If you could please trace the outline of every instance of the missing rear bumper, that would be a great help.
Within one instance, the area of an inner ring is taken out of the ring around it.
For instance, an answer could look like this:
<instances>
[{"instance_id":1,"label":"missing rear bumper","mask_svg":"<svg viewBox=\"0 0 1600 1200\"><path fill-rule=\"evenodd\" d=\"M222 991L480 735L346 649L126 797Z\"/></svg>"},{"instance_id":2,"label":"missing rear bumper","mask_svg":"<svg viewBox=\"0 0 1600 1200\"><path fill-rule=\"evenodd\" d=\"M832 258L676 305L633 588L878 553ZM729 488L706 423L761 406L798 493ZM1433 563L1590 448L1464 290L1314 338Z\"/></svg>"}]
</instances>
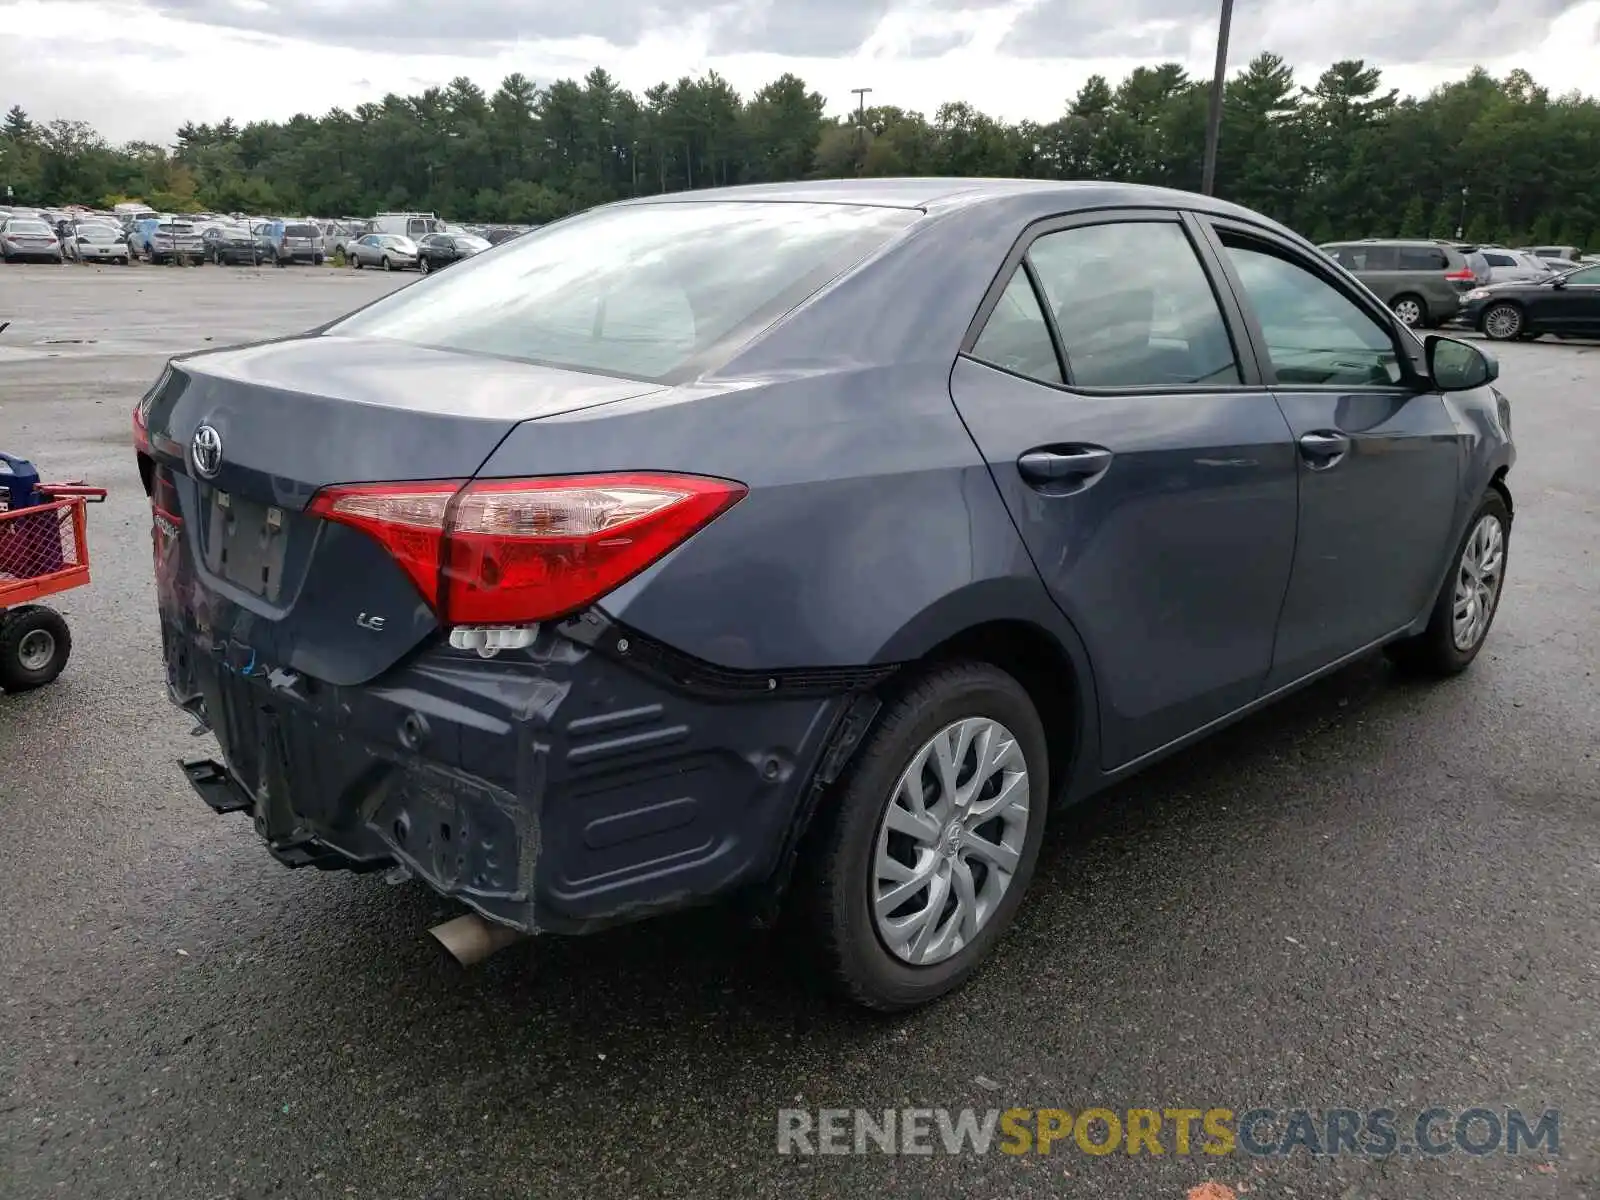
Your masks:
<instances>
[{"instance_id":1,"label":"missing rear bumper","mask_svg":"<svg viewBox=\"0 0 1600 1200\"><path fill-rule=\"evenodd\" d=\"M215 813L224 814L252 810L253 800L232 777L224 766L212 760L182 761L181 767L192 788Z\"/></svg>"}]
</instances>

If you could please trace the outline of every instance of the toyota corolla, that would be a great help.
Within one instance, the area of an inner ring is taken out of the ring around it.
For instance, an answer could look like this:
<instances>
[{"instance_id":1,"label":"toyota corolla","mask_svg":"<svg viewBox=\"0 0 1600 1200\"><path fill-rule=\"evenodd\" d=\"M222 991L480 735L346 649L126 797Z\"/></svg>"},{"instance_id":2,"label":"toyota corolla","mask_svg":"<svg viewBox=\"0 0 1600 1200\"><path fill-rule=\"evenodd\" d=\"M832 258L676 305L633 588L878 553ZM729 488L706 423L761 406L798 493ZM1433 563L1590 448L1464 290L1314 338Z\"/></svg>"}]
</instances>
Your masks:
<instances>
[{"instance_id":1,"label":"toyota corolla","mask_svg":"<svg viewBox=\"0 0 1600 1200\"><path fill-rule=\"evenodd\" d=\"M244 813L283 864L410 874L463 903L486 932L572 934L717 899L783 922L849 998L880 1010L906 1009L951 991L978 967L1011 923L1033 871L1047 815L1364 654L1382 649L1405 671L1451 675L1479 654L1502 596L1512 519L1510 410L1488 352L1442 336L1414 337L1364 288L1302 238L1242 208L1195 195L1115 184L913 179L774 185L624 201L553 223L301 336L174 359L134 413L139 466L153 505L155 565L169 693L222 750L183 769L213 810Z\"/></svg>"}]
</instances>

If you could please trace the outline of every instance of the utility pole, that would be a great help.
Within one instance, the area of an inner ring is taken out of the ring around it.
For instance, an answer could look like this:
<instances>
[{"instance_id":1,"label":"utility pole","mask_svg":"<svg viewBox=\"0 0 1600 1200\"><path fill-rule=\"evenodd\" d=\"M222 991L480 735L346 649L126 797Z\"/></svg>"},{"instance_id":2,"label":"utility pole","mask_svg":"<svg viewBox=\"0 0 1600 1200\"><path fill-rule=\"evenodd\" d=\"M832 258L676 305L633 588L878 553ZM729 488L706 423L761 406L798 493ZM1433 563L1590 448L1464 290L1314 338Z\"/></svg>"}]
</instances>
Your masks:
<instances>
[{"instance_id":1,"label":"utility pole","mask_svg":"<svg viewBox=\"0 0 1600 1200\"><path fill-rule=\"evenodd\" d=\"M866 130L864 118L864 97L874 89L868 87L850 89L858 98L858 123L857 127L858 143L858 155L857 172L858 176L864 174L866 151Z\"/></svg>"},{"instance_id":2,"label":"utility pole","mask_svg":"<svg viewBox=\"0 0 1600 1200\"><path fill-rule=\"evenodd\" d=\"M1461 208L1460 219L1456 231L1457 240L1464 238L1467 215L1467 208L1469 189L1466 185L1461 188Z\"/></svg>"},{"instance_id":3,"label":"utility pole","mask_svg":"<svg viewBox=\"0 0 1600 1200\"><path fill-rule=\"evenodd\" d=\"M1203 166L1202 192L1207 195L1214 195L1216 166L1226 73L1227 54L1233 6L1233 0L1222 0L1221 13L1218 32L1215 68L1210 97Z\"/></svg>"}]
</instances>

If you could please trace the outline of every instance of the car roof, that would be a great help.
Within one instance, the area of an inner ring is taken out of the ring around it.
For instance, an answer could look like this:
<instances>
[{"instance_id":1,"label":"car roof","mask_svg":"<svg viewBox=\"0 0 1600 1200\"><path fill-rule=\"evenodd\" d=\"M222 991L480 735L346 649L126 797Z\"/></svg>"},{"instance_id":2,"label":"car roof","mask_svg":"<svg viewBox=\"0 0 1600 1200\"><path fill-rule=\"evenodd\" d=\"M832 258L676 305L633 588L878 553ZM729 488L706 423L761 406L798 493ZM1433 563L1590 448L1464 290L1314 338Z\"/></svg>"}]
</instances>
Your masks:
<instances>
[{"instance_id":1,"label":"car roof","mask_svg":"<svg viewBox=\"0 0 1600 1200\"><path fill-rule=\"evenodd\" d=\"M1225 215L1246 217L1260 224L1262 216L1232 203L1194 193L1147 185L1097 181L1068 181L1002 178L902 177L823 180L758 184L661 194L619 201L618 206L657 203L699 203L719 201L774 201L858 204L911 209L958 208L1032 197L1059 211L1112 207L1170 206L1196 209Z\"/></svg>"}]
</instances>

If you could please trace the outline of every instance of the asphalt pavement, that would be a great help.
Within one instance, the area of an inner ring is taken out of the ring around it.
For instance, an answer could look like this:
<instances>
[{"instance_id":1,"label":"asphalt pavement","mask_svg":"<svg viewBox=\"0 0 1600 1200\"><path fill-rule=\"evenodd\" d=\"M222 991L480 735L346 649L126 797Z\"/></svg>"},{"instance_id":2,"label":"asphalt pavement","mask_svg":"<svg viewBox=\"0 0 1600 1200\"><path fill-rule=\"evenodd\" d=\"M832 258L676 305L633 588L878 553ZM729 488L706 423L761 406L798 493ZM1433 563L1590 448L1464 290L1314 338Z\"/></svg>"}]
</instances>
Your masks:
<instances>
[{"instance_id":1,"label":"asphalt pavement","mask_svg":"<svg viewBox=\"0 0 1600 1200\"><path fill-rule=\"evenodd\" d=\"M59 598L77 642L67 672L49 689L0 699L0 1190L5 1199L354 1197L408 1200L765 1196L1180 1197L1210 1179L1237 1195L1394 1200L1600 1196L1600 535L1600 347L1545 342L1500 348L1520 452L1508 587L1487 649L1466 676L1435 686L1402 683L1377 659L1356 666L1078 809L1054 818L1028 903L991 964L967 989L929 1011L884 1021L828 1004L804 985L781 941L709 911L569 941L540 938L463 972L423 932L456 910L419 885L280 868L240 816L215 817L189 792L174 762L212 749L164 699L151 580L149 519L129 443L131 407L171 352L305 329L412 278L367 271L0 267L0 448L32 457L48 477L80 477L113 489L91 516L94 585ZM1247 1108L1559 1109L1559 1153L1266 1159L1247 1156L1085 1154L1066 1142L1050 1154L780 1156L780 1108Z\"/></svg>"}]
</instances>

